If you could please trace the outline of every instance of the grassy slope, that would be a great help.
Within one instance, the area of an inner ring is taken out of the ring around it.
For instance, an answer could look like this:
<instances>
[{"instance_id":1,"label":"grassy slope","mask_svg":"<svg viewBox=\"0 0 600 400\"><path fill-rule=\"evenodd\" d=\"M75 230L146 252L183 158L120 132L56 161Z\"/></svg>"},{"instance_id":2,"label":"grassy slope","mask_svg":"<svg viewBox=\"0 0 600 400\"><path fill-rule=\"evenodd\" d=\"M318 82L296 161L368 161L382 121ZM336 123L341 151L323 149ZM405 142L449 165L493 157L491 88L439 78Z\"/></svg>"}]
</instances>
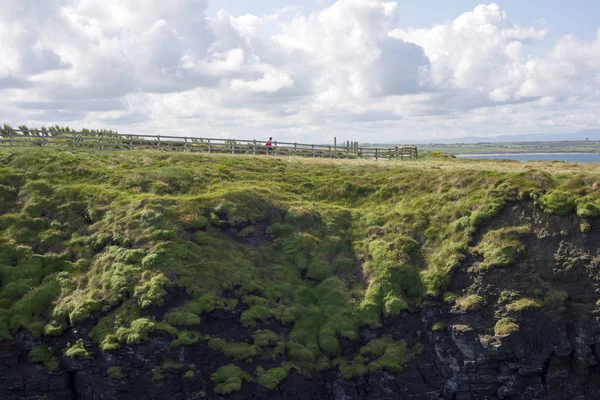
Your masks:
<instances>
[{"instance_id":1,"label":"grassy slope","mask_svg":"<svg viewBox=\"0 0 600 400\"><path fill-rule=\"evenodd\" d=\"M488 234L479 249L468 247L478 225L495 215L506 202L531 199L546 211L562 215L577 212L583 219L598 215L600 178L594 165L497 162L473 160L430 160L405 162L342 161L195 155L149 152L115 153L24 150L0 152L0 293L0 337L9 338L20 328L39 336L55 336L85 320L96 321L91 336L104 351L114 351L124 344L142 343L153 330L172 336L174 347L208 339L209 345L237 362L259 357L286 359L311 371L338 365L346 377L381 368L396 370L420 351L385 337L373 340L352 359L340 357L340 338L357 339L360 325L380 326L382 316L394 316L405 310L416 310L428 301L441 301L451 272L469 252L483 256L486 268L509 263L518 249L518 230ZM256 332L253 343L231 343L202 334L202 315L216 309L229 310L244 306L239 323L250 328L271 317L293 328L287 338L271 332ZM162 321L139 317L144 308L162 305L164 295L180 287L193 298L180 308L169 310ZM223 393L235 390L246 376L230 365L215 374ZM281 368L256 371L257 382L271 388L284 377L291 364L283 362ZM80 342L66 352L86 355Z\"/></svg>"}]
</instances>

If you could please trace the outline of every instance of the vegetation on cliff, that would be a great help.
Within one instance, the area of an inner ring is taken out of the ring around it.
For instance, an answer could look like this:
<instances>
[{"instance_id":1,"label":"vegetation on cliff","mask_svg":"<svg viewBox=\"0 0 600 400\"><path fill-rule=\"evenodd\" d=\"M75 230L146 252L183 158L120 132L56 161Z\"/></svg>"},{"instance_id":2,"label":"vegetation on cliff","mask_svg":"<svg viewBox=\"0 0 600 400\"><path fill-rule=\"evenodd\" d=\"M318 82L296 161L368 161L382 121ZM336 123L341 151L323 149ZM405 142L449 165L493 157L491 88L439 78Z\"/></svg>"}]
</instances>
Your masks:
<instances>
[{"instance_id":1,"label":"vegetation on cliff","mask_svg":"<svg viewBox=\"0 0 600 400\"><path fill-rule=\"evenodd\" d=\"M468 256L477 258L482 271L512 264L526 249L519 239L529 231L527 225L490 230L474 244L478 229L510 202L529 201L550 214L578 216L582 223L598 215L600 176L581 167L559 169L556 163L539 163L539 168L522 168L516 163L446 160L399 162L339 161L215 156L149 152L79 152L44 150L0 151L0 322L0 338L9 339L22 328L41 340L61 336L84 322L94 324L89 336L102 352L140 344L153 335L169 336L173 347L194 345L200 340L232 361L214 370L215 391L224 394L240 389L243 382L253 380L271 390L294 368L299 371L317 371L337 367L347 377L381 369L397 371L421 352L422 345L408 346L402 339L383 335L366 344L355 354L343 354L341 341L357 341L361 327L380 328L383 321L434 303L451 303L458 312L475 312L485 301L477 293L447 293L451 275ZM254 333L248 342L237 342L203 331L203 319L215 312L239 313L239 325ZM551 306L565 296L550 291L538 299L514 299L506 309L510 313ZM41 346L30 353L31 360L55 369L60 353ZM68 357L90 359L94 353L79 342L61 350ZM491 328L500 336L518 331L518 323L504 316ZM266 362L251 374L242 368L255 361ZM269 321L290 331L262 329ZM107 372L114 379L120 379L121 369ZM155 379L161 379L165 369L154 371ZM446 325L438 323L431 330L443 331Z\"/></svg>"}]
</instances>

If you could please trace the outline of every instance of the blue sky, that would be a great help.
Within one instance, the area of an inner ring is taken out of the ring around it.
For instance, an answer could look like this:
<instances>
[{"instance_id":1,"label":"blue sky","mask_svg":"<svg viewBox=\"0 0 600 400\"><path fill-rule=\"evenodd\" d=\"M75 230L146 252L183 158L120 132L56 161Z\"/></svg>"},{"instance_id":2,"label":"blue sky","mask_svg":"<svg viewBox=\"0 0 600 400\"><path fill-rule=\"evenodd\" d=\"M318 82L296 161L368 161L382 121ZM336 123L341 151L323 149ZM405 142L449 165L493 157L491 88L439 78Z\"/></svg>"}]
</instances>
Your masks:
<instances>
[{"instance_id":1,"label":"blue sky","mask_svg":"<svg viewBox=\"0 0 600 400\"><path fill-rule=\"evenodd\" d=\"M379 142L442 138L572 132L600 128L600 18L600 0L498 0L494 3L468 0L234 0L145 0L143 9L138 0L5 0L0 11L0 92L4 104L0 111L0 124L40 126L58 125L114 129L126 133L168 133L194 136L259 138L273 136L279 140L322 143L335 136L343 140ZM275 13L285 7L295 7L293 12Z\"/></svg>"}]
</instances>

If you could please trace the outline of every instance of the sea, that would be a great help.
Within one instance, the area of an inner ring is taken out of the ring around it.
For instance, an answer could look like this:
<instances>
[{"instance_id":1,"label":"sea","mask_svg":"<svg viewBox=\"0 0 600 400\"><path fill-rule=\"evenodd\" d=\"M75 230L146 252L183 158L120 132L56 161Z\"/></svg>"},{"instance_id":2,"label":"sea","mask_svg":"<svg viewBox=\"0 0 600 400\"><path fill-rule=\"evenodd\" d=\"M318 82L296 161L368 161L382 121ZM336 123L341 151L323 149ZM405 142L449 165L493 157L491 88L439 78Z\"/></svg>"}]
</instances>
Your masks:
<instances>
[{"instance_id":1,"label":"sea","mask_svg":"<svg viewBox=\"0 0 600 400\"><path fill-rule=\"evenodd\" d=\"M540 160L553 161L576 162L592 163L596 162L600 162L600 153L520 153L518 154L472 154L456 155L457 158L497 159L507 159L519 161L529 161Z\"/></svg>"}]
</instances>

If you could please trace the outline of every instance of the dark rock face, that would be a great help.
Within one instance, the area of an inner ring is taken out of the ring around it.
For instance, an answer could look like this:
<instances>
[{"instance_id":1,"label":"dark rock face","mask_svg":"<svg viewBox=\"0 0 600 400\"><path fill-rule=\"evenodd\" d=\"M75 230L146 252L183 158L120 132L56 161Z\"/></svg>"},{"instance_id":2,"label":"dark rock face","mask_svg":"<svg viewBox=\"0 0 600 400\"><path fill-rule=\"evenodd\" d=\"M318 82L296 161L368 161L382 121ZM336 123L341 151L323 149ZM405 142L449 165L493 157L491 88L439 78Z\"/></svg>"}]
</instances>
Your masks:
<instances>
[{"instance_id":1,"label":"dark rock face","mask_svg":"<svg viewBox=\"0 0 600 400\"><path fill-rule=\"evenodd\" d=\"M551 217L526 204L508 207L483 230L529 224L532 230L523 240L528 249L512 266L484 271L477 268L478 259L467 259L453 277L450 290L458 294L477 294L483 297L484 305L479 311L468 313L457 311L449 305L437 304L425 308L417 314L408 314L384 321L384 328L378 331L363 329L359 341L342 341L343 353L354 353L376 335L389 334L396 340L404 340L411 346L420 341L426 345L424 353L405 367L405 372L393 374L383 371L346 381L336 369L316 374L304 374L294 370L276 390L268 391L255 384L245 383L240 391L226 398L235 399L328 399L343 400L366 399L557 399L600 399L600 315L595 304L600 296L600 226L593 226L591 235L580 234L578 218ZM29 361L27 353L40 342L21 331L12 342L0 341L0 399L83 399L87 400L106 399L217 399L222 397L214 394L210 376L218 366L232 362L220 352L209 349L204 342L174 349L166 337L154 336L144 344L104 354L88 338L91 323L58 339L45 338L44 343L55 349L62 348L67 341L84 340L87 348L95 355L93 360L63 358L59 370L53 374ZM506 296L511 293L529 297L537 287L567 292L568 298L551 306L523 311L518 314L519 331L508 336L493 336L493 327L506 310ZM220 312L203 319L203 330L230 339L247 342L252 332L239 326L239 315ZM183 379L184 370L163 370L164 379L152 380L153 371L167 359L197 366L194 379ZM107 369L115 366L123 367L123 380L111 380L106 373ZM446 328L439 332L431 332L434 322L445 322ZM252 373L259 363L239 366ZM265 328L286 332L272 321Z\"/></svg>"}]
</instances>

